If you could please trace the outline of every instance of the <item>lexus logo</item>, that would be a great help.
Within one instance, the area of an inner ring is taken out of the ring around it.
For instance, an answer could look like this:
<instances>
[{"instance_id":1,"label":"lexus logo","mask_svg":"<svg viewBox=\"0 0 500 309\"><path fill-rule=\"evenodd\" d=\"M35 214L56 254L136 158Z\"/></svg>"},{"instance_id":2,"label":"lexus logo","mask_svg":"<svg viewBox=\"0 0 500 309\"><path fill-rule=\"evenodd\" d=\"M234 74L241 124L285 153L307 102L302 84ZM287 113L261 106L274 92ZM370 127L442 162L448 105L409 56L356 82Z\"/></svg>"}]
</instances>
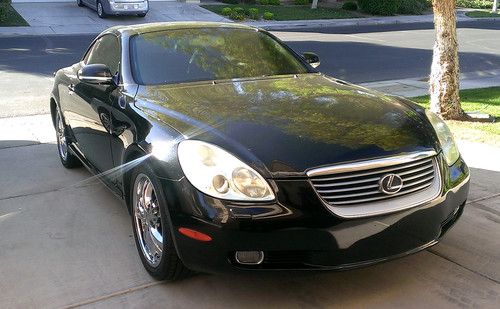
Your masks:
<instances>
[{"instance_id":1,"label":"lexus logo","mask_svg":"<svg viewBox=\"0 0 500 309\"><path fill-rule=\"evenodd\" d=\"M400 176L399 176L395 174L387 174L382 177L379 181L379 190L384 193L390 195L394 194L400 191L403 186L403 181Z\"/></svg>"}]
</instances>

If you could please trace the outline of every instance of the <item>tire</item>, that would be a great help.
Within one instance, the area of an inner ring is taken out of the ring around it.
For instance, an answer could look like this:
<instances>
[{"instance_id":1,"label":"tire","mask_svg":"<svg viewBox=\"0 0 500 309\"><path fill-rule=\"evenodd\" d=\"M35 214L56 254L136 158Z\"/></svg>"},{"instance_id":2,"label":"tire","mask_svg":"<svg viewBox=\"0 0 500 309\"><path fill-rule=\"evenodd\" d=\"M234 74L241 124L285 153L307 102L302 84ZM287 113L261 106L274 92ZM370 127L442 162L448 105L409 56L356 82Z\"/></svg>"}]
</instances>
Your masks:
<instances>
[{"instance_id":1,"label":"tire","mask_svg":"<svg viewBox=\"0 0 500 309\"><path fill-rule=\"evenodd\" d=\"M104 10L102 4L100 0L98 0L97 3L97 13L99 17L104 19L105 17L106 19L107 15Z\"/></svg>"},{"instance_id":2,"label":"tire","mask_svg":"<svg viewBox=\"0 0 500 309\"><path fill-rule=\"evenodd\" d=\"M55 125L57 141L57 145L59 157L63 166L69 169L81 166L82 164L80 160L71 152L68 146L67 129L61 116L59 108L57 108L55 118Z\"/></svg>"},{"instance_id":3,"label":"tire","mask_svg":"<svg viewBox=\"0 0 500 309\"><path fill-rule=\"evenodd\" d=\"M142 262L145 268L151 276L159 280L175 281L186 277L191 274L190 270L184 266L177 254L174 244L171 232L165 195L159 182L154 175L151 168L147 164L143 164L132 171L131 176L130 196L131 206L131 213L135 242ZM161 247L161 251L157 248Z\"/></svg>"},{"instance_id":4,"label":"tire","mask_svg":"<svg viewBox=\"0 0 500 309\"><path fill-rule=\"evenodd\" d=\"M76 0L76 2L79 7L83 7L84 5L82 2L82 0Z\"/></svg>"},{"instance_id":5,"label":"tire","mask_svg":"<svg viewBox=\"0 0 500 309\"><path fill-rule=\"evenodd\" d=\"M146 16L147 13L140 13L142 14L137 14L137 16L142 18Z\"/></svg>"}]
</instances>

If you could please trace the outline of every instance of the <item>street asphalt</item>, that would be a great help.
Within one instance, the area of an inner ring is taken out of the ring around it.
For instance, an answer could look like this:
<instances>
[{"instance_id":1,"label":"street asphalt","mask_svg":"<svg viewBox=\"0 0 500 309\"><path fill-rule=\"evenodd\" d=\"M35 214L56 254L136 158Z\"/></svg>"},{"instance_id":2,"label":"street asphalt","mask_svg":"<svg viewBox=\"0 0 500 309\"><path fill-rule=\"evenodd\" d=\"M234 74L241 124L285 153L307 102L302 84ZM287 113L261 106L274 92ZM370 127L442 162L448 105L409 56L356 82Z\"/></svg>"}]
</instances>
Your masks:
<instances>
[{"instance_id":1,"label":"street asphalt","mask_svg":"<svg viewBox=\"0 0 500 309\"><path fill-rule=\"evenodd\" d=\"M429 24L389 25L343 28L339 27L314 29L278 31L272 32L285 41L298 52L311 51L316 52L321 58L320 70L327 74L356 83L412 78L424 79L428 76L432 57L433 31ZM40 114L48 112L48 97L52 84L52 73L58 69L72 64L78 61L95 35L61 35L59 36L34 36L0 37L0 97L5 99L0 100L0 117ZM500 69L500 42L498 38L500 23L476 22L463 22L459 24L460 60L462 73Z\"/></svg>"},{"instance_id":2,"label":"street asphalt","mask_svg":"<svg viewBox=\"0 0 500 309\"><path fill-rule=\"evenodd\" d=\"M48 98L52 83L52 71L77 62L92 39L93 35L0 38L0 143L0 308L142 308L146 307L203 308L300 308L305 307L328 308L336 307L355 308L498 308L500 300L500 164L495 161L500 157L500 150L468 143L460 144L464 157L472 168L470 197L462 217L438 245L418 254L371 267L345 272L294 272L248 273L225 275L197 275L177 283L166 283L153 280L142 267L133 241L130 217L122 204L84 169L67 170L62 167L57 156L54 131L48 114ZM433 36L429 25L414 25L361 27L356 31L339 28L273 32L298 51L316 51L322 59L321 71L355 82L366 82L385 79L422 78L429 74ZM461 24L459 31L463 72L477 72L500 69L498 25L476 22L473 26Z\"/></svg>"}]
</instances>

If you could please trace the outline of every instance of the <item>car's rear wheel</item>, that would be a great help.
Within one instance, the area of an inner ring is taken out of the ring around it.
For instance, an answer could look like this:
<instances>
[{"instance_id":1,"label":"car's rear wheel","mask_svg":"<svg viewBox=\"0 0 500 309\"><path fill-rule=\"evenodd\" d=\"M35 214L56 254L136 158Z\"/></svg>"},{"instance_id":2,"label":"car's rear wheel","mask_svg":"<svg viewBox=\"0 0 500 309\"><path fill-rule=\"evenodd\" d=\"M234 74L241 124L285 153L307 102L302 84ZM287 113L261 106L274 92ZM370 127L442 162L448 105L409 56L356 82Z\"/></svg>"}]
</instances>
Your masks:
<instances>
[{"instance_id":1,"label":"car's rear wheel","mask_svg":"<svg viewBox=\"0 0 500 309\"><path fill-rule=\"evenodd\" d=\"M84 6L82 2L82 0L76 0L76 2L79 7L83 7Z\"/></svg>"},{"instance_id":2,"label":"car's rear wheel","mask_svg":"<svg viewBox=\"0 0 500 309\"><path fill-rule=\"evenodd\" d=\"M143 18L141 17L145 17L147 13L139 13L141 14L137 14L137 16Z\"/></svg>"},{"instance_id":3,"label":"car's rear wheel","mask_svg":"<svg viewBox=\"0 0 500 309\"><path fill-rule=\"evenodd\" d=\"M166 200L161 186L148 165L144 164L132 171L131 184L131 197L132 221L136 245L142 262L147 271L154 277L161 280L167 280L172 281L180 279L188 275L190 272L183 264L177 254L172 237L168 218Z\"/></svg>"},{"instance_id":4,"label":"car's rear wheel","mask_svg":"<svg viewBox=\"0 0 500 309\"><path fill-rule=\"evenodd\" d=\"M99 2L98 0L97 5L97 13L100 18L106 18L107 16L107 15L104 11L103 6L100 0Z\"/></svg>"},{"instance_id":5,"label":"car's rear wheel","mask_svg":"<svg viewBox=\"0 0 500 309\"><path fill-rule=\"evenodd\" d=\"M62 165L67 168L72 168L81 166L81 162L75 155L70 152L68 145L68 140L66 132L67 131L59 109L57 108L55 118L55 125L57 140L57 144L58 152Z\"/></svg>"}]
</instances>

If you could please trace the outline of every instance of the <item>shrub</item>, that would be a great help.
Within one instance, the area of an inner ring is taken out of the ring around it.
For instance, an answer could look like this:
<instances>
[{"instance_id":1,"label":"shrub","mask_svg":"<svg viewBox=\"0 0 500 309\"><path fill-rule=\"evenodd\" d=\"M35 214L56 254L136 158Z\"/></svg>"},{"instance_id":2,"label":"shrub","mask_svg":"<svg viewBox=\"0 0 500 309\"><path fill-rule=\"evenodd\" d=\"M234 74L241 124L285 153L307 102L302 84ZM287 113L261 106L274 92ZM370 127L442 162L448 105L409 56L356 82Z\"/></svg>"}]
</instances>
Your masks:
<instances>
[{"instance_id":1,"label":"shrub","mask_svg":"<svg viewBox=\"0 0 500 309\"><path fill-rule=\"evenodd\" d=\"M248 13L249 18L256 20L260 19L259 18L259 10L256 8L249 8L247 13Z\"/></svg>"},{"instance_id":2,"label":"shrub","mask_svg":"<svg viewBox=\"0 0 500 309\"><path fill-rule=\"evenodd\" d=\"M243 13L239 13L233 10L231 14L229 16L230 19L237 21L241 21L245 19L245 15Z\"/></svg>"},{"instance_id":3,"label":"shrub","mask_svg":"<svg viewBox=\"0 0 500 309\"><path fill-rule=\"evenodd\" d=\"M4 3L0 3L0 22L3 22L7 20L7 15L9 12L9 4Z\"/></svg>"},{"instance_id":4,"label":"shrub","mask_svg":"<svg viewBox=\"0 0 500 309\"><path fill-rule=\"evenodd\" d=\"M259 4L262 5L268 5L269 4L269 0L259 0Z\"/></svg>"},{"instance_id":5,"label":"shrub","mask_svg":"<svg viewBox=\"0 0 500 309\"><path fill-rule=\"evenodd\" d=\"M238 4L239 2L239 0L222 0L223 3L230 4Z\"/></svg>"},{"instance_id":6,"label":"shrub","mask_svg":"<svg viewBox=\"0 0 500 309\"><path fill-rule=\"evenodd\" d=\"M425 0L400 0L400 5L398 9L398 13L401 14L406 14L419 15L423 14L426 9L428 8L428 2Z\"/></svg>"},{"instance_id":7,"label":"shrub","mask_svg":"<svg viewBox=\"0 0 500 309\"><path fill-rule=\"evenodd\" d=\"M244 15L245 10L241 7L234 7L233 9L233 13L234 12L238 14Z\"/></svg>"},{"instance_id":8,"label":"shrub","mask_svg":"<svg viewBox=\"0 0 500 309\"><path fill-rule=\"evenodd\" d=\"M357 4L354 2L346 2L342 5L342 9L350 11L356 11L358 8Z\"/></svg>"},{"instance_id":9,"label":"shrub","mask_svg":"<svg viewBox=\"0 0 500 309\"><path fill-rule=\"evenodd\" d=\"M471 8L484 9L491 9L492 7L493 1L491 0L457 0L457 7Z\"/></svg>"},{"instance_id":10,"label":"shrub","mask_svg":"<svg viewBox=\"0 0 500 309\"><path fill-rule=\"evenodd\" d=\"M263 18L266 20L273 20L274 18L274 14L272 12L266 11L265 13L264 11Z\"/></svg>"},{"instance_id":11,"label":"shrub","mask_svg":"<svg viewBox=\"0 0 500 309\"><path fill-rule=\"evenodd\" d=\"M358 4L362 10L370 14L377 15L385 15L387 16L396 14L398 10L399 5L400 1L398 0L358 0Z\"/></svg>"},{"instance_id":12,"label":"shrub","mask_svg":"<svg viewBox=\"0 0 500 309\"><path fill-rule=\"evenodd\" d=\"M268 0L269 5L281 5L281 4L280 0Z\"/></svg>"},{"instance_id":13,"label":"shrub","mask_svg":"<svg viewBox=\"0 0 500 309\"><path fill-rule=\"evenodd\" d=\"M222 15L225 16L230 16L233 11L230 7L224 7L221 12Z\"/></svg>"},{"instance_id":14,"label":"shrub","mask_svg":"<svg viewBox=\"0 0 500 309\"><path fill-rule=\"evenodd\" d=\"M294 0L294 4L297 5L304 5L309 4L309 0Z\"/></svg>"}]
</instances>

